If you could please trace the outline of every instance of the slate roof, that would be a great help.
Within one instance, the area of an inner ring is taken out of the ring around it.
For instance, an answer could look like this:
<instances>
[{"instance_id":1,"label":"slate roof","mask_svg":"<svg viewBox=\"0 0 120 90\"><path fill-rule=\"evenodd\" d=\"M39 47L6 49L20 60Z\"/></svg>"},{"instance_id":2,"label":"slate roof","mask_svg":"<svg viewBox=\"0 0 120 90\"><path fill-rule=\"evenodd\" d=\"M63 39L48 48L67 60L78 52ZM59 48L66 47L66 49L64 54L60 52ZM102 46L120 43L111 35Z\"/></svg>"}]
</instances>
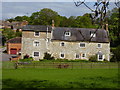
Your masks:
<instances>
[{"instance_id":1,"label":"slate roof","mask_svg":"<svg viewBox=\"0 0 120 90\"><path fill-rule=\"evenodd\" d=\"M21 43L21 37L15 37L17 38L13 38L7 41L7 43Z\"/></svg>"},{"instance_id":2,"label":"slate roof","mask_svg":"<svg viewBox=\"0 0 120 90\"><path fill-rule=\"evenodd\" d=\"M99 42L104 43L105 42L109 42L108 34L106 30L99 29L98 28L97 33L96 30L96 29L80 28L72 28L60 27L56 27L53 32L53 40L57 40L72 41L86 41ZM97 37L92 37L91 39L90 35L91 31L93 33L95 33L96 32L96 36ZM71 36L65 36L65 32L71 32Z\"/></svg>"},{"instance_id":3,"label":"slate roof","mask_svg":"<svg viewBox=\"0 0 120 90\"><path fill-rule=\"evenodd\" d=\"M23 27L23 29L22 27L23 31L35 31L46 32L47 31L47 27L48 27L48 31L51 31L52 29L52 27L51 26L39 25L27 25Z\"/></svg>"},{"instance_id":4,"label":"slate roof","mask_svg":"<svg viewBox=\"0 0 120 90\"><path fill-rule=\"evenodd\" d=\"M67 41L86 41L103 43L107 43L109 42L108 33L106 30L102 29L98 29L97 32L96 32L96 30L97 29L83 28L76 28L62 27L54 27L53 32L53 36L52 40L56 40ZM45 32L47 31L47 27L48 27L48 31L52 32L50 31L52 31L52 27L50 26L33 25L28 25L24 27L23 30L24 31L29 31L27 30L32 31L38 31L42 32L46 31ZM96 33L96 36L96 37L91 38L90 35L91 31L93 34L95 31ZM71 34L71 36L65 36L65 32L70 32Z\"/></svg>"}]
</instances>

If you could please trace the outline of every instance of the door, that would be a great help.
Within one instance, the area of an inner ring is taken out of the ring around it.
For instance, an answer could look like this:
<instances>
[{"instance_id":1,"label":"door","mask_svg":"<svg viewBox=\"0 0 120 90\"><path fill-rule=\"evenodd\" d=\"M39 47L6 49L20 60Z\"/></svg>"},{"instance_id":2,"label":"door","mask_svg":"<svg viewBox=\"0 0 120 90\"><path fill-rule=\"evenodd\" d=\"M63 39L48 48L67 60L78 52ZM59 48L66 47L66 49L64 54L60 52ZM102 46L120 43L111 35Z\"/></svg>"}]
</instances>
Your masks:
<instances>
[{"instance_id":1,"label":"door","mask_svg":"<svg viewBox=\"0 0 120 90\"><path fill-rule=\"evenodd\" d=\"M17 49L12 48L10 51L10 54L17 54Z\"/></svg>"}]
</instances>

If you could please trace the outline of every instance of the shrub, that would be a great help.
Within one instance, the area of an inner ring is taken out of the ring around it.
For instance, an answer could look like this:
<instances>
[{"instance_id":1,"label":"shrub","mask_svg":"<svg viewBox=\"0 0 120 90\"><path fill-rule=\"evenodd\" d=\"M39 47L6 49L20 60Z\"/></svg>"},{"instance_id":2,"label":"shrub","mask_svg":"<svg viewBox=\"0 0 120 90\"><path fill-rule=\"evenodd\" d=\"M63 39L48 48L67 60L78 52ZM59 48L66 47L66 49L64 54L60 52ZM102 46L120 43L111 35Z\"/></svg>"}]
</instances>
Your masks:
<instances>
[{"instance_id":1,"label":"shrub","mask_svg":"<svg viewBox=\"0 0 120 90\"><path fill-rule=\"evenodd\" d=\"M33 61L33 58L31 57L27 58L18 60L21 62L29 62Z\"/></svg>"},{"instance_id":2,"label":"shrub","mask_svg":"<svg viewBox=\"0 0 120 90\"><path fill-rule=\"evenodd\" d=\"M97 55L94 55L90 57L89 60L89 61L93 62L97 62Z\"/></svg>"},{"instance_id":3,"label":"shrub","mask_svg":"<svg viewBox=\"0 0 120 90\"><path fill-rule=\"evenodd\" d=\"M44 52L44 59L51 60L53 60L55 58L51 56L52 55L46 52L45 54Z\"/></svg>"},{"instance_id":4,"label":"shrub","mask_svg":"<svg viewBox=\"0 0 120 90\"><path fill-rule=\"evenodd\" d=\"M113 54L112 58L109 60L112 62L119 62L120 60L120 44L117 48L116 46L116 49L112 49L111 51Z\"/></svg>"}]
</instances>

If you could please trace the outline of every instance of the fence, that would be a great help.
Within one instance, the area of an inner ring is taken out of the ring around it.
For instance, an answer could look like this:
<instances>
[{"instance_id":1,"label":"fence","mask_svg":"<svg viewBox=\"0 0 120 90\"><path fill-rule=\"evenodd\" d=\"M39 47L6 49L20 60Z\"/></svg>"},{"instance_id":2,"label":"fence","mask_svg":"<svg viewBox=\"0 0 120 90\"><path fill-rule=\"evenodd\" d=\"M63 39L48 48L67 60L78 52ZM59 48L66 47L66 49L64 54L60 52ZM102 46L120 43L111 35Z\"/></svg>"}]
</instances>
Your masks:
<instances>
[{"instance_id":1,"label":"fence","mask_svg":"<svg viewBox=\"0 0 120 90\"><path fill-rule=\"evenodd\" d=\"M15 65L15 68L41 68L46 69L44 68L49 69L56 69L54 68L63 69L63 68L70 69L85 69L83 68L93 69L96 68L94 69L99 68L101 69L102 67L103 69L106 68L108 69L113 68L118 68L118 63L88 63L74 62L65 62L67 63L61 62L44 62L40 63L36 62L38 63L19 63Z\"/></svg>"}]
</instances>

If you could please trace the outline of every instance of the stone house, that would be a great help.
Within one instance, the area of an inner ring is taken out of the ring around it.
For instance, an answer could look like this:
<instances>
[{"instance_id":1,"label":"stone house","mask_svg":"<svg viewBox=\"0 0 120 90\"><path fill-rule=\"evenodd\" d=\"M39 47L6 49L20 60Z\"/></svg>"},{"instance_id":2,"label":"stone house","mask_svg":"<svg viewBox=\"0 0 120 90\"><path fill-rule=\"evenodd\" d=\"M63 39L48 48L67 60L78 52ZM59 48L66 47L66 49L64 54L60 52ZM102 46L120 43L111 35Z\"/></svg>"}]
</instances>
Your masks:
<instances>
[{"instance_id":1,"label":"stone house","mask_svg":"<svg viewBox=\"0 0 120 90\"><path fill-rule=\"evenodd\" d=\"M27 54L31 57L33 57L35 61L36 60L43 59L44 55L45 52L49 53L56 58L73 60L76 59L84 59L88 60L90 56L97 55L99 61L103 61L104 59L109 61L110 59L110 45L108 35L108 31L103 29L96 30L96 29L81 28L77 28L59 27L44 26L38 25L28 25L23 28L22 37L22 45L21 52L22 58Z\"/></svg>"}]
</instances>

